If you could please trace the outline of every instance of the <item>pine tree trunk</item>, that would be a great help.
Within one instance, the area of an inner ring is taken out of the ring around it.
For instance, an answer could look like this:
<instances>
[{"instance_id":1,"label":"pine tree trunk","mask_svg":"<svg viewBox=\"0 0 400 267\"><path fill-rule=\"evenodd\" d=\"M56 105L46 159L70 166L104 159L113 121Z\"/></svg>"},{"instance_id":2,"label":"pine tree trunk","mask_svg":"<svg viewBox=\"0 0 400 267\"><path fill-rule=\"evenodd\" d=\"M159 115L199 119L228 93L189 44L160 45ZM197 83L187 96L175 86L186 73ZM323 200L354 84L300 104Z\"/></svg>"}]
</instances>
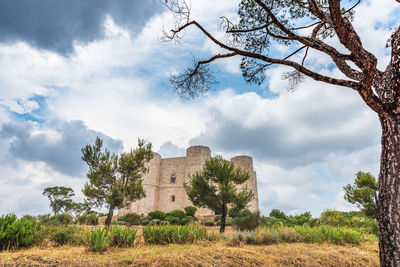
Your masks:
<instances>
[{"instance_id":1,"label":"pine tree trunk","mask_svg":"<svg viewBox=\"0 0 400 267\"><path fill-rule=\"evenodd\" d=\"M221 222L220 229L220 233L224 233L226 224L227 210L227 205L225 204L223 204L221 216Z\"/></svg>"},{"instance_id":2,"label":"pine tree trunk","mask_svg":"<svg viewBox=\"0 0 400 267\"><path fill-rule=\"evenodd\" d=\"M106 217L105 225L108 226L111 224L112 219L115 207L116 206L110 206L107 218Z\"/></svg>"},{"instance_id":3,"label":"pine tree trunk","mask_svg":"<svg viewBox=\"0 0 400 267\"><path fill-rule=\"evenodd\" d=\"M382 147L381 162L379 180L378 214L379 228L379 238L380 262L382 267L387 266L397 267L400 266L400 133L400 117L386 118L381 117L380 119L382 126Z\"/></svg>"}]
</instances>

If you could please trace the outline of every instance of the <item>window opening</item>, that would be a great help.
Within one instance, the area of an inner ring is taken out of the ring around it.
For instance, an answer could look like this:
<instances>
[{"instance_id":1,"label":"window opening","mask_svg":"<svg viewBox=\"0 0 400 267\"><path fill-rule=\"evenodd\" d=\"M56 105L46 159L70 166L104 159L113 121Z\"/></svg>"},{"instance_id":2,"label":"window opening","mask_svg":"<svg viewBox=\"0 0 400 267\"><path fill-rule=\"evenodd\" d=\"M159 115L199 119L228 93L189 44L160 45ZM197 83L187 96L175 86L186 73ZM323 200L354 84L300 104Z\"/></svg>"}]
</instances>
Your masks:
<instances>
[{"instance_id":1,"label":"window opening","mask_svg":"<svg viewBox=\"0 0 400 267\"><path fill-rule=\"evenodd\" d=\"M175 197L176 196L172 195L171 200L173 202L175 202Z\"/></svg>"},{"instance_id":2,"label":"window opening","mask_svg":"<svg viewBox=\"0 0 400 267\"><path fill-rule=\"evenodd\" d=\"M171 177L170 181L171 183L175 183L176 181L176 177L174 173Z\"/></svg>"}]
</instances>

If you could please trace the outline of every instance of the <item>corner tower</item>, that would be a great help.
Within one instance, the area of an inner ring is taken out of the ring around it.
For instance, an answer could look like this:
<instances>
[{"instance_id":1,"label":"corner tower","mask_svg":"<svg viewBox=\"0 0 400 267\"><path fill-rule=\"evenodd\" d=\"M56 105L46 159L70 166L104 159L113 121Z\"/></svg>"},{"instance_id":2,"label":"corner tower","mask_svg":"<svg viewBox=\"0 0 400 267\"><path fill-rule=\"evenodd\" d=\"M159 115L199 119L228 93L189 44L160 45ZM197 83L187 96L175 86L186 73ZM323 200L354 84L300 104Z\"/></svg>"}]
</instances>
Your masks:
<instances>
[{"instance_id":1,"label":"corner tower","mask_svg":"<svg viewBox=\"0 0 400 267\"><path fill-rule=\"evenodd\" d=\"M256 173L253 168L253 161L251 157L247 156L236 156L231 159L231 162L234 164L235 168L240 168L246 171L250 174L250 177L248 181L247 181L243 184L238 186L239 190L245 186L247 185L248 189L252 190L254 193L254 199L249 203L248 208L252 211L257 211L259 210L258 199L258 191L257 186Z\"/></svg>"}]
</instances>

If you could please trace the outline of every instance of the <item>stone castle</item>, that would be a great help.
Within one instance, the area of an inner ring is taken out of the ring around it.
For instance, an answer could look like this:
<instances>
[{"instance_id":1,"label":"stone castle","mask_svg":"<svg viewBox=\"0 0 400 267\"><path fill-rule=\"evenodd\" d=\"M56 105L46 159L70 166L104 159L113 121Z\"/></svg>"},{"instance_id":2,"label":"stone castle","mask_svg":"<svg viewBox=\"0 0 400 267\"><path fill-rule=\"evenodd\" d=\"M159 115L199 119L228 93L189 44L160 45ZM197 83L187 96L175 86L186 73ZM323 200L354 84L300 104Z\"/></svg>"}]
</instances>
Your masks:
<instances>
[{"instance_id":1,"label":"stone castle","mask_svg":"<svg viewBox=\"0 0 400 267\"><path fill-rule=\"evenodd\" d=\"M184 207L193 205L187 196L183 184L189 182L190 175L202 169L205 161L211 157L211 152L209 148L204 146L191 146L186 151L186 157L162 158L158 153L154 153L154 158L150 161L149 172L143 178L143 186L146 193L146 197L140 200L131 203L128 207L119 210L119 216L128 212L135 212L141 214L147 214L152 211L157 210L168 212L177 209L183 210ZM234 166L247 171L250 175L250 179L244 184L238 186L239 190L243 186L247 185L249 189L253 190L255 195L254 199L249 203L248 208L253 211L259 210L256 174L253 168L252 158L248 156L237 156L230 159ZM197 216L211 216L215 213L209 209L201 208L196 213Z\"/></svg>"}]
</instances>

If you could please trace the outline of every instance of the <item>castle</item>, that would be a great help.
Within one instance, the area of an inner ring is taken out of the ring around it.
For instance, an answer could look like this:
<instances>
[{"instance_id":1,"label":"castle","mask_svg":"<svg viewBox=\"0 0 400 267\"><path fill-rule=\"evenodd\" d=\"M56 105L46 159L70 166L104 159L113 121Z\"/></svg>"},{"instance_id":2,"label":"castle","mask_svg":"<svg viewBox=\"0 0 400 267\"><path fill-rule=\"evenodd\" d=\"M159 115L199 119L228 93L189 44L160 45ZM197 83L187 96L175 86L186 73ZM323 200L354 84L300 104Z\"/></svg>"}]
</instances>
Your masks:
<instances>
[{"instance_id":1,"label":"castle","mask_svg":"<svg viewBox=\"0 0 400 267\"><path fill-rule=\"evenodd\" d=\"M211 152L209 148L204 146L191 146L186 151L186 157L162 158L158 153L154 153L154 157L149 163L149 172L143 176L143 186L146 193L146 197L140 200L131 203L128 207L119 210L119 216L128 212L135 212L141 214L147 214L152 211L157 210L168 212L176 209L183 210L184 207L193 205L187 196L183 184L189 182L190 175L202 169L204 162L211 157ZM246 185L250 189L254 191L255 196L248 206L250 210L255 211L259 209L258 202L258 198L256 174L253 168L252 158L248 156L236 156L230 160L236 166L246 171L250 174L250 178L244 185L238 185L238 189ZM213 216L214 212L205 208L199 208L196 213L197 216Z\"/></svg>"}]
</instances>

